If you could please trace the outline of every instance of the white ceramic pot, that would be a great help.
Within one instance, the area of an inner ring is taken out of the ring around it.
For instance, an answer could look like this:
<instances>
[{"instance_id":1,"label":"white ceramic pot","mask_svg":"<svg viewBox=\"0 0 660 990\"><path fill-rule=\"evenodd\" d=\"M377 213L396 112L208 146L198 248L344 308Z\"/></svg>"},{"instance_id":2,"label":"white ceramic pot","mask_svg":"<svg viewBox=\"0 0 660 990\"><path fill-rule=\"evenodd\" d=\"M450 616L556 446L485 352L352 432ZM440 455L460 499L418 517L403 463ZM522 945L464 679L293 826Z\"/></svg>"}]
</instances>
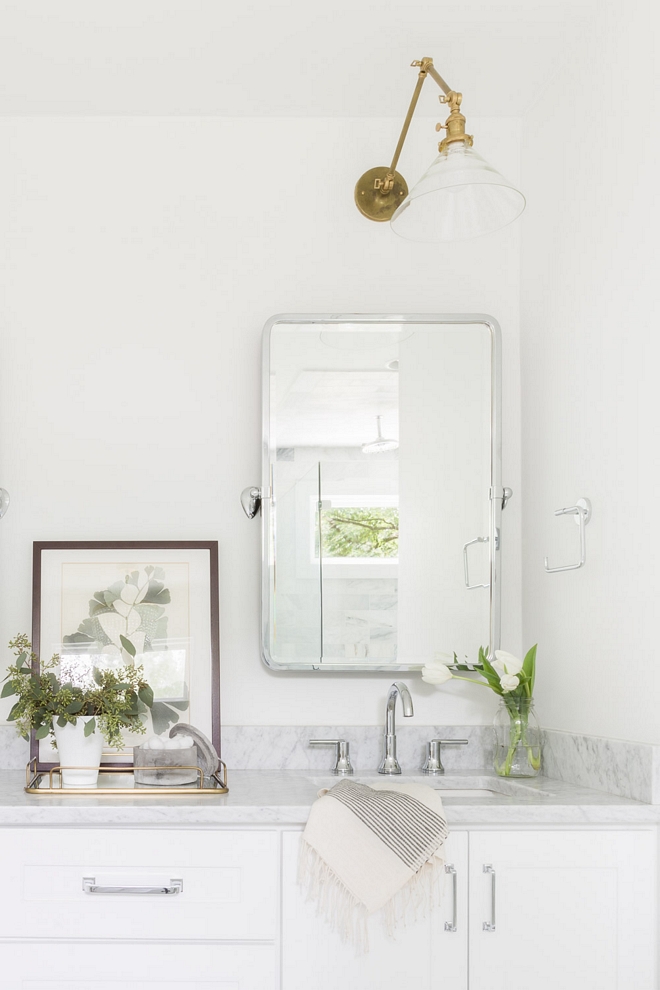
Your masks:
<instances>
[{"instance_id":1,"label":"white ceramic pot","mask_svg":"<svg viewBox=\"0 0 660 990\"><path fill-rule=\"evenodd\" d=\"M68 723L63 727L58 726L56 719L52 720L61 767L82 767L86 769L62 770L62 787L91 787L96 786L104 740L97 723L95 731L85 738L84 731L85 723L90 720L79 717L76 724Z\"/></svg>"}]
</instances>

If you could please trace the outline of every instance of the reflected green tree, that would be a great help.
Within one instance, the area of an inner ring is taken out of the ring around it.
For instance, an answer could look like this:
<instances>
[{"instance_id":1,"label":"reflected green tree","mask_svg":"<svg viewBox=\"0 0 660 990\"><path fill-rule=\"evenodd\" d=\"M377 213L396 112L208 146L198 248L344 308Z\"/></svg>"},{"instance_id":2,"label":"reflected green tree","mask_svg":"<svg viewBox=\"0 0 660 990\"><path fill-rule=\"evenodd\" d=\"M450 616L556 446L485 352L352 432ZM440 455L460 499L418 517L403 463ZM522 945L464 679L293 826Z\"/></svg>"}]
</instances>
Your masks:
<instances>
[{"instance_id":1,"label":"reflected green tree","mask_svg":"<svg viewBox=\"0 0 660 990\"><path fill-rule=\"evenodd\" d=\"M323 557L366 558L396 558L398 554L399 520L397 508L351 507L323 509L321 515L321 526L323 550Z\"/></svg>"}]
</instances>

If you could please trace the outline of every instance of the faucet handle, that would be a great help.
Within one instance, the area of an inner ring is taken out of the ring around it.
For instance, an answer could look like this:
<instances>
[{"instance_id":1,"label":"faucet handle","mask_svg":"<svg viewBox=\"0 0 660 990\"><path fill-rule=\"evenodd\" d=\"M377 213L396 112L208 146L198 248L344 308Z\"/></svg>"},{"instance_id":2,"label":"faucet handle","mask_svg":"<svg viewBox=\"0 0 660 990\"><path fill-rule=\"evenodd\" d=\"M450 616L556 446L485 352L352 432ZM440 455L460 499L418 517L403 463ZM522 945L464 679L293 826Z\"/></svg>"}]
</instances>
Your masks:
<instances>
[{"instance_id":1,"label":"faucet handle","mask_svg":"<svg viewBox=\"0 0 660 990\"><path fill-rule=\"evenodd\" d=\"M421 769L422 773L433 775L441 775L445 773L445 770L441 760L441 745L467 745L469 740L463 739L433 739L428 741L426 760Z\"/></svg>"},{"instance_id":2,"label":"faucet handle","mask_svg":"<svg viewBox=\"0 0 660 990\"><path fill-rule=\"evenodd\" d=\"M345 776L355 773L350 761L350 744L348 740L342 739L313 739L308 742L310 746L332 745L336 747L336 761L335 766L331 772L335 775L340 775Z\"/></svg>"}]
</instances>

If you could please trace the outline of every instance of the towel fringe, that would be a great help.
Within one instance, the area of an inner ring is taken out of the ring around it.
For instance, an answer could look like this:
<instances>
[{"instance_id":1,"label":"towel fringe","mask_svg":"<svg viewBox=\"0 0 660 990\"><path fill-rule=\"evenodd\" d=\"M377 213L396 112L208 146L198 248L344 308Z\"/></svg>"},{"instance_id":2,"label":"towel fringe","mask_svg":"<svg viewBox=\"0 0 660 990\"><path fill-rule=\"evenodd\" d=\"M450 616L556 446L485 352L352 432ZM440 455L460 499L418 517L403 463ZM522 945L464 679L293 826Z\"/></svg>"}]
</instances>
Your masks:
<instances>
[{"instance_id":1,"label":"towel fringe","mask_svg":"<svg viewBox=\"0 0 660 990\"><path fill-rule=\"evenodd\" d=\"M315 900L317 905L317 915L322 916L343 941L353 945L358 955L369 952L368 915L365 905L356 898L310 844L302 838L298 862L298 884L304 889L306 901ZM387 936L393 939L396 926L406 927L410 923L416 921L441 902L445 876L443 851L441 847L377 914L381 914Z\"/></svg>"}]
</instances>

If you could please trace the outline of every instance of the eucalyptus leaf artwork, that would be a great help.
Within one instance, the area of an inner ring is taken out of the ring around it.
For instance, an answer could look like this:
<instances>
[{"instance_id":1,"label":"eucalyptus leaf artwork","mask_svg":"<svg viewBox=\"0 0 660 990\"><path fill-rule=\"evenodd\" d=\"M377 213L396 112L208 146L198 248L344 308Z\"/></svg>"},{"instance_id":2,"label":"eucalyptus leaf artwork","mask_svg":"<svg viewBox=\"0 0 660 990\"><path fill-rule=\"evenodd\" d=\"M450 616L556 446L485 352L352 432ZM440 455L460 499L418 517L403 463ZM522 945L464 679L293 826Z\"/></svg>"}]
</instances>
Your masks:
<instances>
[{"instance_id":1,"label":"eucalyptus leaf artwork","mask_svg":"<svg viewBox=\"0 0 660 990\"><path fill-rule=\"evenodd\" d=\"M167 641L168 629L167 607L172 603L171 593L167 585L164 567L147 565L140 569L131 570L124 578L99 591L95 591L89 602L89 613L80 623L76 631L63 636L63 650L69 647L80 650L87 646L92 650L101 650L107 663L113 665L134 666L138 657L140 662L144 662L149 653L158 654L161 645ZM152 687L139 691L138 706L142 714L150 712L154 732L160 734L179 721L180 714L189 708L189 699L155 698Z\"/></svg>"}]
</instances>

